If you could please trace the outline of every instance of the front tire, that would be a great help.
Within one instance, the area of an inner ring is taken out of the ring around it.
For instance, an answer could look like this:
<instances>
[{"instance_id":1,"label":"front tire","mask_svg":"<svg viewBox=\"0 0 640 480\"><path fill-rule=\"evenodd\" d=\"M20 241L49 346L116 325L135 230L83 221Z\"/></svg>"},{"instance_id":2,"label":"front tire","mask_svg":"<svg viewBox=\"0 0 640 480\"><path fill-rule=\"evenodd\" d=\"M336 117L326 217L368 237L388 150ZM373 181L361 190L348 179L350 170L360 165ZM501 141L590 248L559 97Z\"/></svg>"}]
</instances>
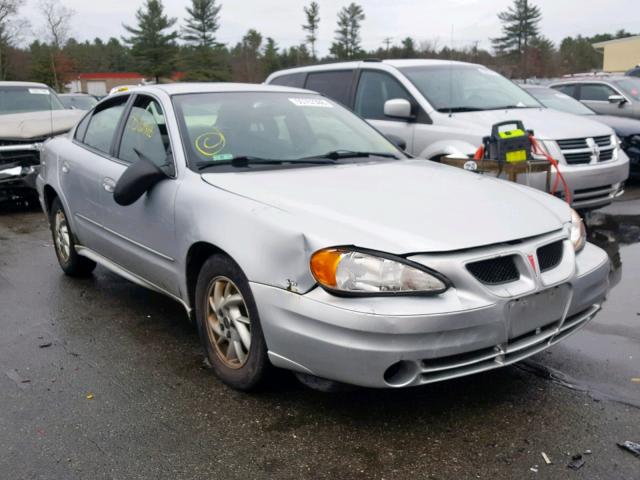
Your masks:
<instances>
[{"instance_id":1,"label":"front tire","mask_svg":"<svg viewBox=\"0 0 640 480\"><path fill-rule=\"evenodd\" d=\"M265 379L270 366L257 308L246 277L237 264L224 255L214 255L205 262L199 274L196 289L196 316L199 332L209 361L216 375L225 383L235 389L245 391L255 390Z\"/></svg>"},{"instance_id":2,"label":"front tire","mask_svg":"<svg viewBox=\"0 0 640 480\"><path fill-rule=\"evenodd\" d=\"M66 213L59 199L55 198L52 203L50 214L50 224L54 246L59 265L66 275L74 277L84 277L89 276L96 267L96 263L89 259L78 255L75 249L76 245L74 235L68 222Z\"/></svg>"}]
</instances>

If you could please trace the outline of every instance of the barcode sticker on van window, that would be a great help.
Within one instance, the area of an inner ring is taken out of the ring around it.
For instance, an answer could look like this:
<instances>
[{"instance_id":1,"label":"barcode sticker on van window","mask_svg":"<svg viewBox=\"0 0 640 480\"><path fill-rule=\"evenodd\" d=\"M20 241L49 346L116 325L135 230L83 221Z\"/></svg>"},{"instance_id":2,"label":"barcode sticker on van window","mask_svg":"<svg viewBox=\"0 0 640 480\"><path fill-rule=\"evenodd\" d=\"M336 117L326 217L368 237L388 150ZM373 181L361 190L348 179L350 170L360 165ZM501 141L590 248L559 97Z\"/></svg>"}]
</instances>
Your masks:
<instances>
[{"instance_id":1,"label":"barcode sticker on van window","mask_svg":"<svg viewBox=\"0 0 640 480\"><path fill-rule=\"evenodd\" d=\"M48 89L42 88L29 88L29 93L33 94L48 95L50 93Z\"/></svg>"},{"instance_id":2,"label":"barcode sticker on van window","mask_svg":"<svg viewBox=\"0 0 640 480\"><path fill-rule=\"evenodd\" d=\"M318 99L314 98L289 98L289 101L295 105L301 107L314 107L333 108L332 104L326 100L319 98Z\"/></svg>"}]
</instances>

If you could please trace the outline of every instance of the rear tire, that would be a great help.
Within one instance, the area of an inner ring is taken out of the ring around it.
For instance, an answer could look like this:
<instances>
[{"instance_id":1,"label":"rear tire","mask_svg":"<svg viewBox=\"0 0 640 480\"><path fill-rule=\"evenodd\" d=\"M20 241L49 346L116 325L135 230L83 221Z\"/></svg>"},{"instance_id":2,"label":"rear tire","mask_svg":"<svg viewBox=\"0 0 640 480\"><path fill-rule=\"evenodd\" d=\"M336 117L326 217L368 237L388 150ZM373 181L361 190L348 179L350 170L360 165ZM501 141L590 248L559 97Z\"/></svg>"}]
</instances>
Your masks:
<instances>
[{"instance_id":1,"label":"rear tire","mask_svg":"<svg viewBox=\"0 0 640 480\"><path fill-rule=\"evenodd\" d=\"M89 259L78 255L75 249L76 244L74 235L68 222L66 213L58 197L56 197L52 203L50 211L50 226L52 234L54 246L59 265L65 274L72 277L85 277L90 275L96 267L96 263Z\"/></svg>"},{"instance_id":2,"label":"rear tire","mask_svg":"<svg viewBox=\"0 0 640 480\"><path fill-rule=\"evenodd\" d=\"M228 257L223 255L213 255L204 264L199 274L196 289L196 318L199 332L209 361L215 373L224 383L237 390L246 391L254 390L264 382L271 367L256 305L247 279L239 266Z\"/></svg>"}]
</instances>

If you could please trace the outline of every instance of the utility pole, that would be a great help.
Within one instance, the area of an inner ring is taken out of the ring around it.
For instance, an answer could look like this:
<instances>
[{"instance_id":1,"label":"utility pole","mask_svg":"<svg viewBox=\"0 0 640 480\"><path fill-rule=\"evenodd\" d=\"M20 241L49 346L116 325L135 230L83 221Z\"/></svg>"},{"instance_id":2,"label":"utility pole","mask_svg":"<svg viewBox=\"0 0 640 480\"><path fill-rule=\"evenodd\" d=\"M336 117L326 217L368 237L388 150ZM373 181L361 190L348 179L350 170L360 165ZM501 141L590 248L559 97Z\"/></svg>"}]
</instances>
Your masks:
<instances>
[{"instance_id":1,"label":"utility pole","mask_svg":"<svg viewBox=\"0 0 640 480\"><path fill-rule=\"evenodd\" d=\"M383 44L386 45L386 53L388 57L388 55L390 50L390 46L392 41L392 37L387 37L383 39Z\"/></svg>"}]
</instances>

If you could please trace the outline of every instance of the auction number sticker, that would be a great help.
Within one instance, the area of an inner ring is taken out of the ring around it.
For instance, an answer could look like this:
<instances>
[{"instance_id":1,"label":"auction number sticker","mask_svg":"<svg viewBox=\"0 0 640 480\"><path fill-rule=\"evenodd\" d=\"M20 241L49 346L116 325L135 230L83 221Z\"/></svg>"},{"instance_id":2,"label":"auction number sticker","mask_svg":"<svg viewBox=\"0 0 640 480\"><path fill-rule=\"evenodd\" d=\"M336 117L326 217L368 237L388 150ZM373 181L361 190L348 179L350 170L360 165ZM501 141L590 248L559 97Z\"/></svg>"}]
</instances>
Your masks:
<instances>
[{"instance_id":1,"label":"auction number sticker","mask_svg":"<svg viewBox=\"0 0 640 480\"><path fill-rule=\"evenodd\" d=\"M333 108L332 104L326 100L322 99L310 98L289 98L289 101L295 105L301 107L314 107L329 108Z\"/></svg>"},{"instance_id":2,"label":"auction number sticker","mask_svg":"<svg viewBox=\"0 0 640 480\"><path fill-rule=\"evenodd\" d=\"M33 94L48 95L50 93L48 89L42 88L29 88L29 93Z\"/></svg>"}]
</instances>

